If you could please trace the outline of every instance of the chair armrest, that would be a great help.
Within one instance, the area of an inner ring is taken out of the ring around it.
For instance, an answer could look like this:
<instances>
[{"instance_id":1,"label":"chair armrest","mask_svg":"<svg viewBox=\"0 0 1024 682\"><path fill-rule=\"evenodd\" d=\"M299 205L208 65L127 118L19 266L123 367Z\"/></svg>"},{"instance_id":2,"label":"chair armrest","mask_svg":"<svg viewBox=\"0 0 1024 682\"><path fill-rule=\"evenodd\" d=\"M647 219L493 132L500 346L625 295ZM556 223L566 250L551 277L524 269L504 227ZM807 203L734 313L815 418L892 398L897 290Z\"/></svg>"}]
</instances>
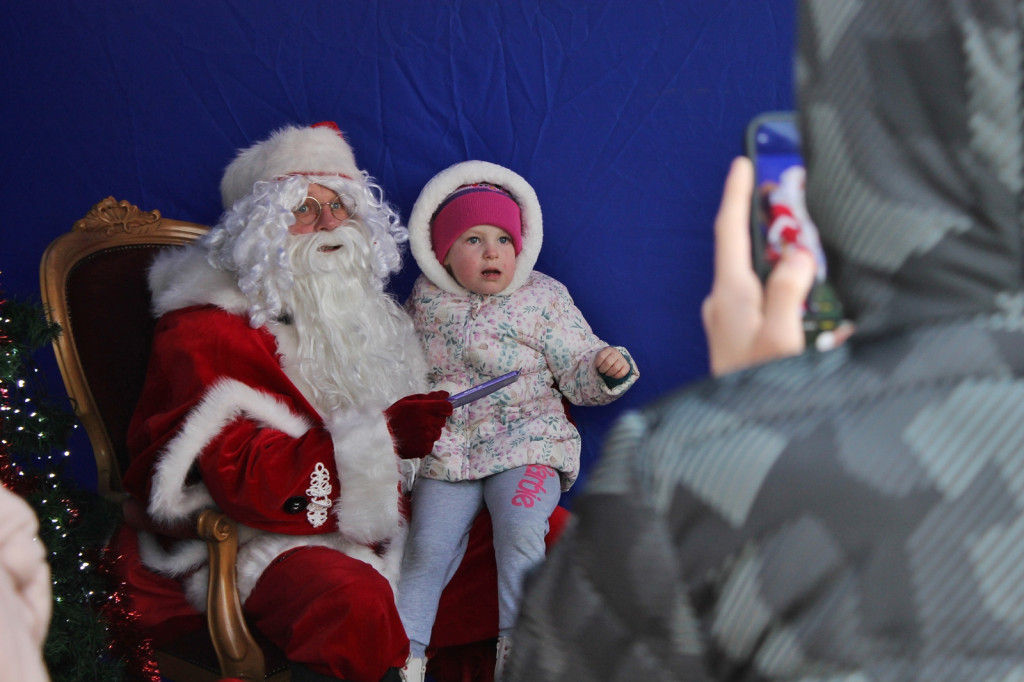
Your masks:
<instances>
[{"instance_id":1,"label":"chair armrest","mask_svg":"<svg viewBox=\"0 0 1024 682\"><path fill-rule=\"evenodd\" d=\"M236 522L219 510L207 509L200 513L197 523L197 530L200 537L206 541L209 551L209 585L207 603L208 625L223 677L234 677L255 682L265 680L265 659L245 621L237 589L236 561L238 540L238 531Z\"/></svg>"}]
</instances>

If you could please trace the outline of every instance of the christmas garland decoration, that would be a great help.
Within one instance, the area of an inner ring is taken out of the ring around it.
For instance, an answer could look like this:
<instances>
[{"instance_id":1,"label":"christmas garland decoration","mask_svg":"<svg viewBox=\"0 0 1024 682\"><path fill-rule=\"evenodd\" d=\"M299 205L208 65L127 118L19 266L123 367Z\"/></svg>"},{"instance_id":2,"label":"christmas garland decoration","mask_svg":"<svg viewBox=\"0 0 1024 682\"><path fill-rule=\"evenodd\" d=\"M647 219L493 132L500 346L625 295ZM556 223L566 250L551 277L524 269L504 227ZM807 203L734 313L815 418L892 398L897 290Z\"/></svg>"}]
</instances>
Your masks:
<instances>
[{"instance_id":1,"label":"christmas garland decoration","mask_svg":"<svg viewBox=\"0 0 1024 682\"><path fill-rule=\"evenodd\" d=\"M43 655L53 682L83 682L131 680L160 681L151 642L140 637L134 625L138 617L130 608L123 583L118 581L112 567L116 559L105 547L120 521L120 506L68 481L63 469L70 452L65 449L76 422L71 412L46 396L32 353L50 343L61 330L58 325L47 322L41 306L5 298L0 291L0 483L25 498L35 511L40 522L40 537L48 549L53 593L53 613Z\"/></svg>"}]
</instances>

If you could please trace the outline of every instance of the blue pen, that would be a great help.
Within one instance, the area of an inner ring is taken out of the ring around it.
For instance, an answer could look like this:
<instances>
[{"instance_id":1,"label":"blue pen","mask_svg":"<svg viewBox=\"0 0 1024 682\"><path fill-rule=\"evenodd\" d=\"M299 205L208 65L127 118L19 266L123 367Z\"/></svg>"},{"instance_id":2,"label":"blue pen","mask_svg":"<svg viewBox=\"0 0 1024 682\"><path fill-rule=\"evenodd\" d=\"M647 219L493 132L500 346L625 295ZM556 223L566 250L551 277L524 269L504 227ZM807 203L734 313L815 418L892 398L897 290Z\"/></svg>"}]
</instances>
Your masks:
<instances>
[{"instance_id":1,"label":"blue pen","mask_svg":"<svg viewBox=\"0 0 1024 682\"><path fill-rule=\"evenodd\" d=\"M487 381L473 387L467 390L451 396L447 399L453 404L453 407L458 407L488 395L509 384L517 380L520 371L516 370Z\"/></svg>"}]
</instances>

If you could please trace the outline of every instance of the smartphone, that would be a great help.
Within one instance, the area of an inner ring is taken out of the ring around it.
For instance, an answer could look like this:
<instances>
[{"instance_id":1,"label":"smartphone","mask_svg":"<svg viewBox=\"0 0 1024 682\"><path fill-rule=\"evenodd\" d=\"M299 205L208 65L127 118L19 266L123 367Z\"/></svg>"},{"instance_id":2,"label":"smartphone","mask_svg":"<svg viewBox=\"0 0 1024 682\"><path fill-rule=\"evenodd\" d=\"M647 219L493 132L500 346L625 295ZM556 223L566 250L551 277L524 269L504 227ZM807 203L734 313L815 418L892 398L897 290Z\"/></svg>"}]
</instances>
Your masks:
<instances>
[{"instance_id":1,"label":"smartphone","mask_svg":"<svg viewBox=\"0 0 1024 682\"><path fill-rule=\"evenodd\" d=\"M762 280L766 278L786 247L799 246L811 253L817 261L816 279L804 307L804 329L808 345L822 348L830 346L831 334L843 320L842 305L828 279L828 266L817 228L807 210L805 199L805 167L800 148L799 132L794 112L779 111L760 114L747 127L746 148L755 168L755 183L751 213L751 236L754 266Z\"/></svg>"}]
</instances>

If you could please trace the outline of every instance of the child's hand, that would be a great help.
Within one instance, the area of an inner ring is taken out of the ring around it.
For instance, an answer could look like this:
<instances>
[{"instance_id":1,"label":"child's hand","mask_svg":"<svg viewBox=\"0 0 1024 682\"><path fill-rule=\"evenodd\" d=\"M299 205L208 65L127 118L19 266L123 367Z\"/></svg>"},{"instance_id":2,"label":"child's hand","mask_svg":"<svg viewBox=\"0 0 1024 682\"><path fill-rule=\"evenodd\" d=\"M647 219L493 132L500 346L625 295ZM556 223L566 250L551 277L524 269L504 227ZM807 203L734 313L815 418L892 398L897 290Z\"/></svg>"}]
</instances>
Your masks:
<instances>
[{"instance_id":1,"label":"child's hand","mask_svg":"<svg viewBox=\"0 0 1024 682\"><path fill-rule=\"evenodd\" d=\"M604 348L595 356L594 365L598 372L603 375L613 379L618 379L626 376L630 370L630 364L618 350L610 346Z\"/></svg>"}]
</instances>

